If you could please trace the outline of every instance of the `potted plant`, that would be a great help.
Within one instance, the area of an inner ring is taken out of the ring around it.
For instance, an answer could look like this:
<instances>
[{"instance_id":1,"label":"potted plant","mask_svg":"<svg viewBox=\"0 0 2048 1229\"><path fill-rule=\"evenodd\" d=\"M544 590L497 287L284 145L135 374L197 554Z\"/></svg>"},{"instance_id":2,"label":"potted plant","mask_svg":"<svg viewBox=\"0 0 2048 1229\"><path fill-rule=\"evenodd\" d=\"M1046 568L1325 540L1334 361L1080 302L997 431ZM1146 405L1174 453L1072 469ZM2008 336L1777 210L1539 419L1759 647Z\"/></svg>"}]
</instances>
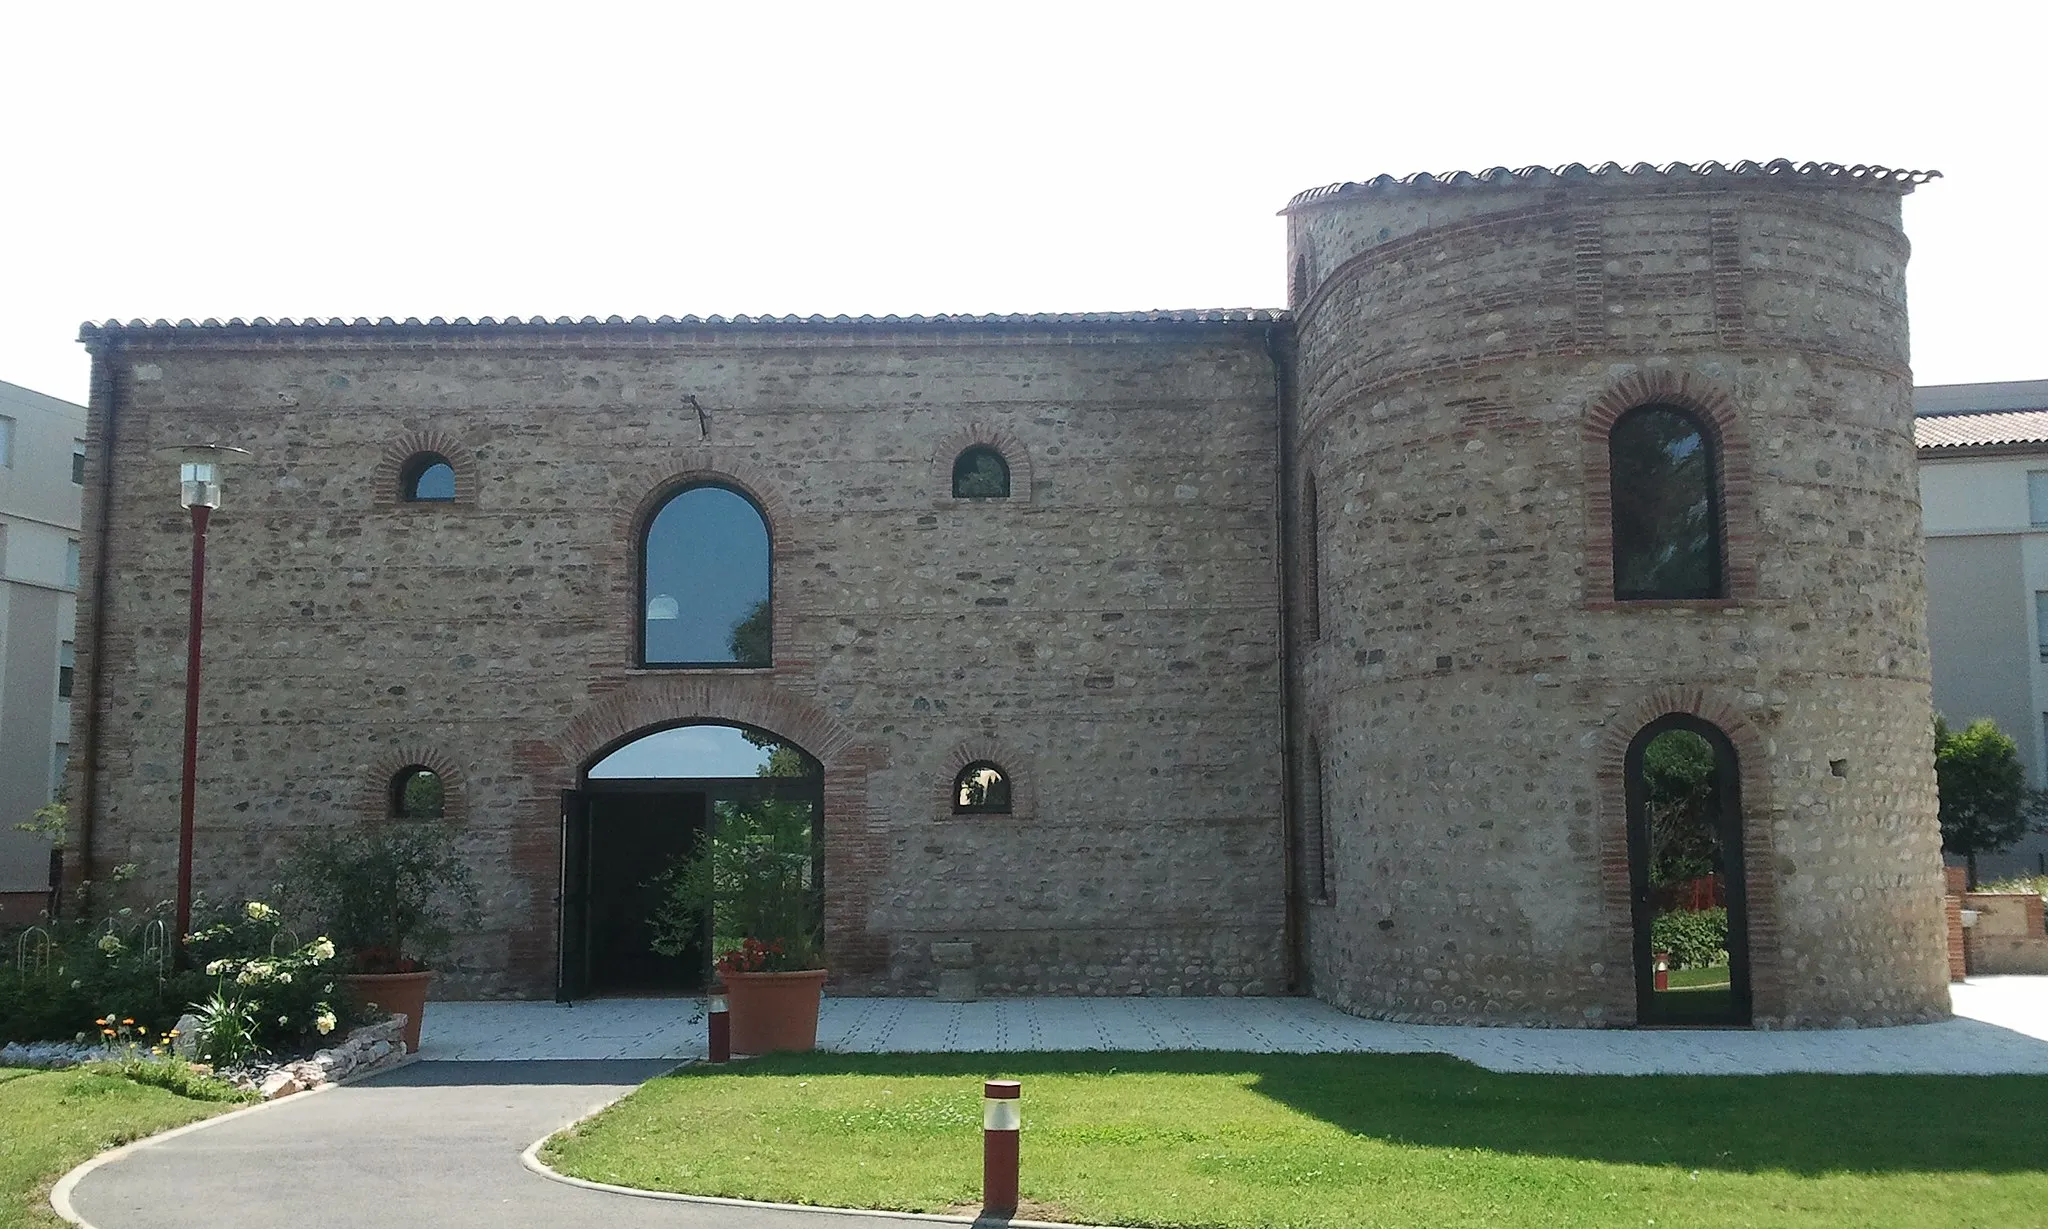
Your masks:
<instances>
[{"instance_id":1,"label":"potted plant","mask_svg":"<svg viewBox=\"0 0 2048 1229\"><path fill-rule=\"evenodd\" d=\"M690 851L655 878L661 899L653 918L654 951L677 957L698 944L709 926L716 969L729 1002L732 1049L751 1054L814 1048L824 979L812 807L809 803L762 800L718 803L714 829L699 834Z\"/></svg>"},{"instance_id":2,"label":"potted plant","mask_svg":"<svg viewBox=\"0 0 2048 1229\"><path fill-rule=\"evenodd\" d=\"M316 832L303 839L286 864L288 893L309 915L318 918L353 970L343 980L360 1003L407 1016L404 1037L409 1050L417 1051L433 961L444 954L457 932L475 929L481 919L474 876L455 848L456 829L442 822L389 822Z\"/></svg>"}]
</instances>

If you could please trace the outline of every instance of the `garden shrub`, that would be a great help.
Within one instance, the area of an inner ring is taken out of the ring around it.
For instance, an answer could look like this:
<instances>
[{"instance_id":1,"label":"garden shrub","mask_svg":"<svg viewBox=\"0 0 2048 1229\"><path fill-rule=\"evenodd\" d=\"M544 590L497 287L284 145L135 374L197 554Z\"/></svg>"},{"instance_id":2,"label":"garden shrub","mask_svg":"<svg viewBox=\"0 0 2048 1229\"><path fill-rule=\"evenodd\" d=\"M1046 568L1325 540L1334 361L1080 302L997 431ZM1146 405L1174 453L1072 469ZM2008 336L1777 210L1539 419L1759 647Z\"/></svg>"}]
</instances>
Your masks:
<instances>
[{"instance_id":1,"label":"garden shrub","mask_svg":"<svg viewBox=\"0 0 2048 1229\"><path fill-rule=\"evenodd\" d=\"M145 945L144 936L161 911L123 908L98 917L82 912L77 917L46 920L34 928L12 928L0 934L0 1042L68 1040L98 1031L94 1021L100 1017L131 1018L159 1034L173 1025L193 998L203 994L208 981L202 975L173 971L168 951Z\"/></svg>"},{"instance_id":2,"label":"garden shrub","mask_svg":"<svg viewBox=\"0 0 2048 1229\"><path fill-rule=\"evenodd\" d=\"M1650 930L1653 951L1669 952L1673 969L1712 967L1727 963L1728 916L1724 906L1700 910L1682 910L1666 912L1655 919Z\"/></svg>"},{"instance_id":3,"label":"garden shrub","mask_svg":"<svg viewBox=\"0 0 2048 1229\"><path fill-rule=\"evenodd\" d=\"M250 1048L272 1053L291 1053L311 1047L339 1026L336 1004L341 1003L335 945L323 935L306 940L285 924L278 911L263 902L251 901L194 932L186 941L190 960L213 983L212 992L192 1008L205 1019L209 1006L222 1025L210 1039L234 1052L214 1056L220 1061L233 1061L248 1056Z\"/></svg>"}]
</instances>

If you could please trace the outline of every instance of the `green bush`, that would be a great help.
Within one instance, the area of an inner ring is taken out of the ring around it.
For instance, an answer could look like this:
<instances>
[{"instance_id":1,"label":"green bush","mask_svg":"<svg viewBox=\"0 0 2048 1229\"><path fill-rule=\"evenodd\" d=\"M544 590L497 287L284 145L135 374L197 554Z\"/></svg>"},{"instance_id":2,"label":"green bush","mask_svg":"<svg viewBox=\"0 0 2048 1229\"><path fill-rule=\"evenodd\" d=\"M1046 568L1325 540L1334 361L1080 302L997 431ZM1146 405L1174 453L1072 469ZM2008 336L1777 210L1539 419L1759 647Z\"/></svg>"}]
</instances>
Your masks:
<instances>
[{"instance_id":1,"label":"green bush","mask_svg":"<svg viewBox=\"0 0 2048 1229\"><path fill-rule=\"evenodd\" d=\"M307 941L285 924L277 909L253 900L194 932L186 942L191 963L213 982L212 993L202 997L223 1018L248 1019L247 1045L272 1053L290 1053L309 1048L338 1027L337 1005L345 1002L339 992L336 946L323 935ZM244 1047L236 1044L218 1058L228 1062L243 1056Z\"/></svg>"},{"instance_id":2,"label":"green bush","mask_svg":"<svg viewBox=\"0 0 2048 1229\"><path fill-rule=\"evenodd\" d=\"M66 1040L98 1031L97 1018L129 1018L159 1034L174 1025L190 1000L204 993L208 980L198 974L173 971L170 952L148 939L167 932L150 928L163 911L161 907L141 910L122 908L97 917L80 908L76 917L46 920L31 928L13 928L0 935L0 1042Z\"/></svg>"},{"instance_id":3,"label":"green bush","mask_svg":"<svg viewBox=\"0 0 2048 1229\"><path fill-rule=\"evenodd\" d=\"M1700 910L1667 912L1656 918L1652 924L1651 941L1653 951L1669 952L1674 969L1705 968L1727 963L1728 916L1724 906Z\"/></svg>"}]
</instances>

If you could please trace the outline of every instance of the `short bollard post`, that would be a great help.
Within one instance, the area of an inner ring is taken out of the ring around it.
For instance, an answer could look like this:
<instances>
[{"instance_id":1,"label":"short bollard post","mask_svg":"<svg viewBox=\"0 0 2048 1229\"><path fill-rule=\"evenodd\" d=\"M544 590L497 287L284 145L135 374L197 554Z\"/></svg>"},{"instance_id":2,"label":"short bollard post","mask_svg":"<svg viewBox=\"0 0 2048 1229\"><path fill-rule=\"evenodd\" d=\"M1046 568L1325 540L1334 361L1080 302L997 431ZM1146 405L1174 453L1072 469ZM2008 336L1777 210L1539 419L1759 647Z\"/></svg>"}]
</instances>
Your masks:
<instances>
[{"instance_id":1,"label":"short bollard post","mask_svg":"<svg viewBox=\"0 0 2048 1229\"><path fill-rule=\"evenodd\" d=\"M1020 1084L1016 1081L992 1080L984 1082L984 1213L1003 1215L1013 1214L1017 1210L1019 1199Z\"/></svg>"},{"instance_id":2,"label":"short bollard post","mask_svg":"<svg viewBox=\"0 0 2048 1229\"><path fill-rule=\"evenodd\" d=\"M708 1042L708 1062L718 1064L730 1061L730 1016L728 999L722 987L714 987L709 997L708 1006L709 1035Z\"/></svg>"}]
</instances>

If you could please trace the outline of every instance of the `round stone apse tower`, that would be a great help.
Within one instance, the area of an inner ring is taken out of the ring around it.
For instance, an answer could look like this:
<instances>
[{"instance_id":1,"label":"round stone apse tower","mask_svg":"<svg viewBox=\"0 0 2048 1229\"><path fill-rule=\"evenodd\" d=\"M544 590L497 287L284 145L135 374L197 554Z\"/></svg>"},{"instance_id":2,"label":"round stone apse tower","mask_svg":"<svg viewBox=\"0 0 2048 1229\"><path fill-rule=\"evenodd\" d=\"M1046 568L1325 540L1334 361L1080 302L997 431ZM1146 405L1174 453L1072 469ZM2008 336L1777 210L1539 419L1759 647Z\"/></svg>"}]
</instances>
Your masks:
<instances>
[{"instance_id":1,"label":"round stone apse tower","mask_svg":"<svg viewBox=\"0 0 2048 1229\"><path fill-rule=\"evenodd\" d=\"M1645 793L1644 749L1661 730L1685 730L1713 754L1712 822L1724 824L1712 890L1731 914L1724 1024L1790 1028L1890 1024L1946 1016L1948 997L1907 325L1901 198L1932 173L1777 162L1495 171L1335 185L1301 194L1286 209L1298 352L1289 455L1299 916L1313 992L1359 1014L1420 1021L1601 1027L1659 1023L1650 926L1666 888Z\"/></svg>"}]
</instances>

